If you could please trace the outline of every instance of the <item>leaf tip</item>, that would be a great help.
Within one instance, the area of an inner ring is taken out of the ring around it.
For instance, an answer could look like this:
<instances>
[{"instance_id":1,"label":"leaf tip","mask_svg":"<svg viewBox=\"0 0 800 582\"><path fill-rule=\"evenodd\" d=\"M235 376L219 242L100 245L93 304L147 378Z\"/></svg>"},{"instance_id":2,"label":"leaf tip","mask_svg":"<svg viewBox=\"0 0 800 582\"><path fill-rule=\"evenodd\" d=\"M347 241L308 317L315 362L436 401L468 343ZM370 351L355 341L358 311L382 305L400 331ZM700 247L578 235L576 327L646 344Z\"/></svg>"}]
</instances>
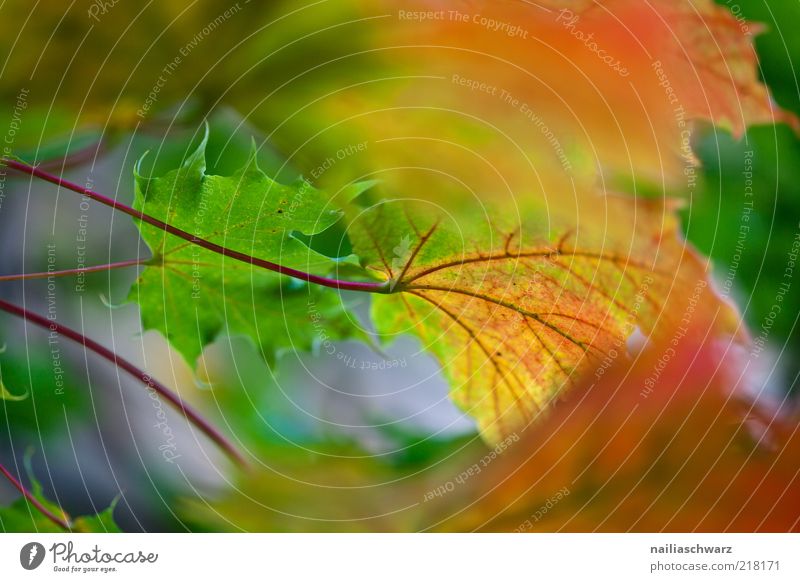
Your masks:
<instances>
[{"instance_id":1,"label":"leaf tip","mask_svg":"<svg viewBox=\"0 0 800 582\"><path fill-rule=\"evenodd\" d=\"M210 127L208 121L204 121L202 138L196 149L185 158L182 168L188 170L195 170L200 174L204 174L206 169L206 151L210 134Z\"/></svg>"}]
</instances>

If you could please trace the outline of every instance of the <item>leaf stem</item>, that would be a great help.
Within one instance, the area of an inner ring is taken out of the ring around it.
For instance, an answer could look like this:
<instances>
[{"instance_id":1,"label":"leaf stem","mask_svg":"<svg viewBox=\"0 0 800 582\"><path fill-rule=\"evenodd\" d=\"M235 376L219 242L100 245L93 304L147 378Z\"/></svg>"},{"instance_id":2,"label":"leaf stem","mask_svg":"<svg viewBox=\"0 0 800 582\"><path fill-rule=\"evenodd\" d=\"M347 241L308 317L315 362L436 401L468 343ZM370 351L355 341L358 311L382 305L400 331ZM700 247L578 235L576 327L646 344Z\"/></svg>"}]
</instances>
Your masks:
<instances>
[{"instance_id":1,"label":"leaf stem","mask_svg":"<svg viewBox=\"0 0 800 582\"><path fill-rule=\"evenodd\" d=\"M307 273L224 247L180 229L99 193L19 161L3 158L0 162L10 168L76 192L130 216L198 246L230 258L311 283L336 289L375 293L391 293L389 282L364 282L344 281Z\"/></svg>"},{"instance_id":2,"label":"leaf stem","mask_svg":"<svg viewBox=\"0 0 800 582\"><path fill-rule=\"evenodd\" d=\"M56 515L42 504L31 492L0 463L0 471L13 486L43 515L52 522L68 532L72 531L72 528L68 521Z\"/></svg>"},{"instance_id":3,"label":"leaf stem","mask_svg":"<svg viewBox=\"0 0 800 582\"><path fill-rule=\"evenodd\" d=\"M0 282L11 281L35 279L42 279L52 277L70 276L72 275L76 276L83 273L100 272L132 266L138 266L147 264L152 259L133 259L129 260L95 266L44 272L15 274L11 275L0 275Z\"/></svg>"},{"instance_id":4,"label":"leaf stem","mask_svg":"<svg viewBox=\"0 0 800 582\"><path fill-rule=\"evenodd\" d=\"M190 422L196 426L218 446L238 465L245 466L246 462L231 442L196 411L168 388L153 378L148 374L106 347L70 328L20 307L0 299L0 310L14 315L43 328L64 336L78 343L127 372L139 380L149 389L154 391L166 400L175 408Z\"/></svg>"}]
</instances>

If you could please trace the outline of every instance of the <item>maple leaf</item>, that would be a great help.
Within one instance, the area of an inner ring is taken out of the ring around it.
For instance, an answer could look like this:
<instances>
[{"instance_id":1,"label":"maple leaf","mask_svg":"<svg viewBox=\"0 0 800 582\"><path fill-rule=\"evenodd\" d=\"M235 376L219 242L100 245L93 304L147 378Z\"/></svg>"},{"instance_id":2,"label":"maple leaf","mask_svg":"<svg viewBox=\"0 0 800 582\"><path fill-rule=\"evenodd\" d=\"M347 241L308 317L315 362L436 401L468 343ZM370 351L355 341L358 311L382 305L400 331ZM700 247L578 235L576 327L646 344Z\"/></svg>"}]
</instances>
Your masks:
<instances>
[{"instance_id":1,"label":"maple leaf","mask_svg":"<svg viewBox=\"0 0 800 582\"><path fill-rule=\"evenodd\" d=\"M761 29L708 0L576 2L561 0L535 2L414 0L403 5L403 12L446 10L446 19L416 21L399 17L397 3L342 0L300 9L288 2L248 3L236 9L218 0L188 7L156 2L143 8L119 3L100 15L95 5L30 4L16 0L2 4L9 18L29 13L19 34L0 38L7 59L3 94L10 120L20 88L27 88L25 118L15 146L41 147L42 135L68 137L72 152L74 127L130 129L181 102L180 117L202 115L220 101L248 112L247 117L312 166L346 143L371 141L363 165L339 164L324 173L327 183L351 181L363 169L436 164L468 175L466 182L483 195L496 185L495 171L508 179L512 193L533 183L529 161L534 158L542 179L562 187L569 173L592 180L598 163L625 174L643 175L657 185L681 186L685 147L680 125L658 71L663 71L689 118L709 119L739 131L748 123L795 121L772 105L767 89L759 82L752 40ZM590 34L598 49L624 63L626 78L609 66L586 43ZM202 29L222 16L225 23L206 35ZM425 140L426 148L403 148L413 138ZM565 8L580 18L574 25L560 13ZM466 22L448 16L452 11L468 17ZM303 115L297 115L297 102L304 102ZM37 50L15 50L21 46L41 47ZM459 82L483 84L483 90ZM76 77L92 82L65 82Z\"/></svg>"},{"instance_id":2,"label":"maple leaf","mask_svg":"<svg viewBox=\"0 0 800 582\"><path fill-rule=\"evenodd\" d=\"M281 349L307 350L320 340L321 326L327 338L338 338L354 332L338 294L329 289L290 282L283 276L196 246L156 227L140 223L140 233L154 255L130 291L129 300L140 304L143 328L159 330L192 366L204 347L224 332L250 337L270 364ZM303 181L288 186L272 181L258 168L254 152L239 171L230 176L205 175L205 138L180 168L156 179L136 175L136 208L194 236L246 254L312 273L326 273L353 263L353 257L331 258L309 248L308 237L325 232L341 219L342 213L327 195ZM343 200L358 194L370 184L362 184L342 193Z\"/></svg>"},{"instance_id":3,"label":"maple leaf","mask_svg":"<svg viewBox=\"0 0 800 582\"><path fill-rule=\"evenodd\" d=\"M79 516L73 519L54 502L45 497L41 484L33 475L29 458L24 458L24 465L31 481L30 493L39 504L53 515L71 525L72 531L86 533L117 533L121 531L115 522L113 514L119 499L114 499L107 508L94 514ZM56 524L32 504L30 500L23 496L6 506L0 506L0 532L11 532L63 533L63 528Z\"/></svg>"},{"instance_id":4,"label":"maple leaf","mask_svg":"<svg viewBox=\"0 0 800 582\"><path fill-rule=\"evenodd\" d=\"M742 19L740 7L735 15L731 6L720 6L712 0L655 0L646 4L624 0L605 0L600 8L595 2L569 3L562 0L546 0L541 4L559 11L559 21L574 19L590 34L594 34L598 43L611 42L616 38L622 54L628 58L632 51L648 57L644 62L651 74L655 73L661 92L690 119L705 119L730 130L739 138L748 125L786 123L798 130L797 116L780 109L771 98L769 90L759 79L759 64L753 40L765 31L764 25Z\"/></svg>"},{"instance_id":5,"label":"maple leaf","mask_svg":"<svg viewBox=\"0 0 800 582\"><path fill-rule=\"evenodd\" d=\"M575 208L568 205L528 208L518 223L495 216L483 222L473 218L445 219L428 210L384 203L360 214L348 231L355 250L366 265L391 281L394 294L374 298L371 312L378 332L388 339L407 332L417 336L425 349L435 355L451 385L451 399L476 419L485 436L493 441L519 430L536 419L563 391L587 373L601 374L615 359L627 357L626 341L638 329L645 336L657 339L662 332L692 320L698 300L705 298L717 315L717 332L744 337L736 311L717 297L706 280L706 266L680 238L671 204L614 197L586 196ZM384 252L410 236L412 252L400 269Z\"/></svg>"},{"instance_id":6,"label":"maple leaf","mask_svg":"<svg viewBox=\"0 0 800 582\"><path fill-rule=\"evenodd\" d=\"M461 531L503 531L778 532L797 531L800 526L800 500L796 494L800 472L800 421L795 410L777 409L766 401L754 402L746 390L746 364L737 348L706 337L705 320L702 316L678 342L667 341L652 345L634 363L616 362L600 381L590 377L581 382L571 399L558 405L548 419L523 435L465 485L459 493L429 506L427 520L438 529Z\"/></svg>"},{"instance_id":7,"label":"maple leaf","mask_svg":"<svg viewBox=\"0 0 800 582\"><path fill-rule=\"evenodd\" d=\"M617 190L658 197L668 194L690 197L697 185L693 145L702 129L695 121L710 121L741 135L746 125L785 122L797 128L797 119L776 106L760 77L753 40L762 27L735 17L729 10L710 1L662 0L642 2L628 0L523 2L496 0L411 0L399 12L395 2L383 2L388 17L373 41L386 47L385 77L391 81L358 83L310 106L318 122L336 132L336 140L369 140L370 146L360 159L358 168L340 164L324 177L336 184L379 167L396 192L419 192L436 201L470 200L476 197L509 202L522 192L565 191L576 181L584 185L596 183L599 174ZM401 14L436 15L415 19Z\"/></svg>"}]
</instances>

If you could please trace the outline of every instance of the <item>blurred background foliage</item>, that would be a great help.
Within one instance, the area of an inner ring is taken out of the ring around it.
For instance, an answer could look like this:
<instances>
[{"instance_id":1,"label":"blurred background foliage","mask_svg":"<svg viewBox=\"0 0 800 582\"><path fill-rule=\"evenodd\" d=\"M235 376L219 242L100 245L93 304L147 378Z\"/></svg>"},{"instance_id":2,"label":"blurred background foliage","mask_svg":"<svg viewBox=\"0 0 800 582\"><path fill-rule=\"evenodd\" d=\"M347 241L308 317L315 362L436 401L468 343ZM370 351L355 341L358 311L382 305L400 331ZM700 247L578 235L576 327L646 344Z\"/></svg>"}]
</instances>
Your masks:
<instances>
[{"instance_id":1,"label":"blurred background foliage","mask_svg":"<svg viewBox=\"0 0 800 582\"><path fill-rule=\"evenodd\" d=\"M24 401L1 401L0 462L13 467L33 445L32 472L42 481L43 495L75 515L100 512L119 497L114 516L125 530L400 530L435 526L422 514L424 494L490 451L452 406L428 422L406 422L407 409L370 410L368 389L336 403L326 401L319 387L302 390L311 368L336 386L355 381L351 375L330 373L332 363L319 354L286 357L271 371L247 342L227 337L215 344L200 370L189 370L158 336L137 337L138 313L121 305L135 273L87 274L85 292L74 294L75 280L57 280L60 318L96 338L113 341L121 353L132 354L202 409L262 463L243 474L236 474L188 429L178 439L192 454L193 470L187 475L160 461L150 416L138 429L129 419L150 409L135 383L123 385L113 369L86 360L82 351L65 346L63 395L57 398L47 337L3 316L0 331L7 348L0 356L3 383L12 394L30 394ZM25 92L22 122L14 136L14 153L30 161L52 162L69 177L127 202L133 199L132 165L147 150L143 171L157 174L177 166L199 140L203 120L210 121L209 172L227 174L237 167L255 138L262 170L284 182L313 174L321 161L352 141L358 125L328 126L328 121L357 110L366 96L390 107L398 92L371 89L324 106L315 100L346 87L373 83L377 71L390 75L413 74L412 62L390 63L374 43L382 28L362 25L373 14L357 2L319 2L303 7L294 2L119 2L93 18L88 14L102 3L81 0L68 5L8 0L0 9L7 22L21 22L20 29L1 35L0 134L15 116L21 90ZM659 188L651 177L627 183L628 191L688 198L682 213L687 239L712 260L717 281L740 308L754 336L759 335L776 300L792 244L800 231L800 140L786 125L760 125L738 137L705 123L693 137L702 179L691 195L677 182ZM46 241L57 242L60 255L74 262L75 226L81 214L74 198L53 199L46 187L8 176L0 214L3 274L47 269ZM800 4L795 0L716 0L766 28L756 39L761 75L781 106L800 114L800 95L795 64L800 61L800 39L790 27L800 20ZM800 294L793 287L768 334L769 357L778 362L779 374L767 374L769 393L778 400L797 388L800 369ZM88 265L125 259L144 252L133 224L94 207L90 211ZM424 359L418 380L435 406L446 407L446 390L430 360L417 355L418 346L408 344L393 356ZM373 171L374 158L355 156L323 173L319 184L336 188ZM24 294L31 309L45 309L47 282L3 283L3 296L19 300ZM13 507L0 513L3 529L48 529L38 517ZM358 401L357 414L320 422L303 410L329 411ZM745 171L752 171L753 203L746 236L741 237L747 185ZM577 175L596 179L594 161L574 150ZM430 117L432 128L456 137L468 126L455 123L442 131L442 116ZM13 502L17 493L0 482L0 501ZM362 344L347 348L367 359L377 356ZM475 143L491 144L489 136L479 130L470 134ZM486 173L473 163L456 157L453 164ZM443 180L425 187L446 190L454 187ZM469 513L460 526L481 527ZM333 254L341 237L335 235L326 248ZM163 68L179 56L182 61L169 73ZM385 377L370 376L366 384L386 383ZM299 386L296 394L286 394L280 386ZM160 75L167 79L151 99ZM142 118L136 112L149 103L150 108ZM183 420L170 414L173 428Z\"/></svg>"},{"instance_id":2,"label":"blurred background foliage","mask_svg":"<svg viewBox=\"0 0 800 582\"><path fill-rule=\"evenodd\" d=\"M752 127L737 141L729 133L708 127L694 147L702 168L702 186L690 207L683 212L688 239L712 259L718 279L726 279L733 270L733 299L741 309L753 335L757 337L769 323L769 315L776 303L780 284L786 281L784 277L789 252L800 231L800 141L797 134L784 125ZM788 33L784 24L800 19L800 3L790 1L768 2L760 0L716 1L749 20L762 23L765 29L755 40L760 62L760 75L781 107L800 113L800 93L797 73L800 60L800 39ZM769 341L775 351L780 352L782 371L770 388L778 393L797 390L800 371L800 294L795 290L784 296L781 314L770 328ZM752 201L752 216L746 236L740 230L744 208ZM745 194L748 180L752 180L753 197L748 199Z\"/></svg>"}]
</instances>

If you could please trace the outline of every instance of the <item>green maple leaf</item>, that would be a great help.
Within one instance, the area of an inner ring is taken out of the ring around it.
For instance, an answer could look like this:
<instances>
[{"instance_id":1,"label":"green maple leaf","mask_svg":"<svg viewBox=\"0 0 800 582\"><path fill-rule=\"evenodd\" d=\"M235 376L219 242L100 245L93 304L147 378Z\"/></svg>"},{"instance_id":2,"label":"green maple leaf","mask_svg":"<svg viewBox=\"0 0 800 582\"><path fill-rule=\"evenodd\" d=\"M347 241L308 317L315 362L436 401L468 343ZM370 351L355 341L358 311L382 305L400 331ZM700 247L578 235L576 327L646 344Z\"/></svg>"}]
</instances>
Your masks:
<instances>
[{"instance_id":1,"label":"green maple leaf","mask_svg":"<svg viewBox=\"0 0 800 582\"><path fill-rule=\"evenodd\" d=\"M333 290L291 281L286 277L205 249L143 222L138 228L154 256L131 290L128 298L140 305L144 329L158 329L192 366L204 347L221 334L242 334L252 339L268 362L273 363L276 352L283 349L306 350L324 338L339 338L354 332L339 294ZM314 237L334 228L343 213L330 197L303 180L286 186L269 179L258 167L254 148L245 165L229 177L205 174L206 137L180 168L155 179L136 175L136 208L186 232L234 251L322 276L342 269L359 270L353 256L333 258L312 249ZM372 184L362 182L340 193L345 202Z\"/></svg>"},{"instance_id":2,"label":"green maple leaf","mask_svg":"<svg viewBox=\"0 0 800 582\"><path fill-rule=\"evenodd\" d=\"M118 499L114 499L108 507L96 514L80 516L73 519L55 503L45 496L41 485L38 480L33 477L30 461L26 458L24 463L31 482L30 492L37 501L54 515L70 524L73 531L85 533L117 533L121 531L114 520L113 515ZM7 532L63 533L63 529L54 523L44 515L24 496L20 496L17 500L5 507L0 507L0 531Z\"/></svg>"}]
</instances>

